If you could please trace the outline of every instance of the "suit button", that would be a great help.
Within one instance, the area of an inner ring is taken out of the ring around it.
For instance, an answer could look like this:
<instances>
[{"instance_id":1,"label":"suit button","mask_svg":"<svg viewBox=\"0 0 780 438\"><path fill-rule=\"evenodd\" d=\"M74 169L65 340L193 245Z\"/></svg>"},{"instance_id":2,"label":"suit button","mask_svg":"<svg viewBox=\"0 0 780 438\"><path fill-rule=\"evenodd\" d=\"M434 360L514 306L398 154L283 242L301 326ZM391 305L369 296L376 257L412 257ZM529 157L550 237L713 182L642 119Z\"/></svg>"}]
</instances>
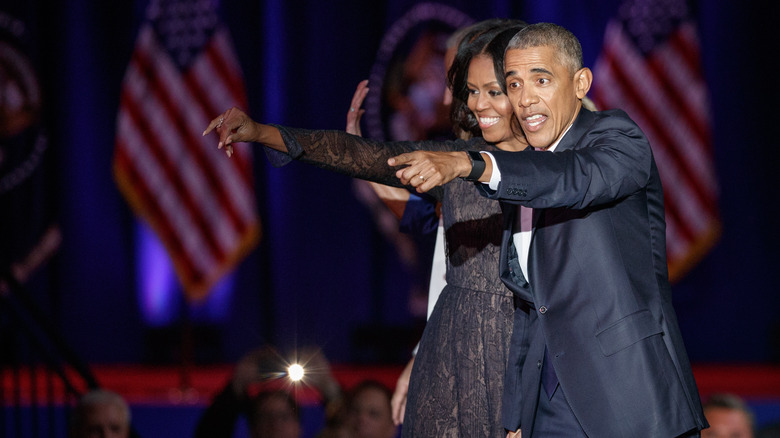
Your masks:
<instances>
[{"instance_id":1,"label":"suit button","mask_svg":"<svg viewBox=\"0 0 780 438\"><path fill-rule=\"evenodd\" d=\"M540 369L542 366L542 362L540 359L537 363L537 367Z\"/></svg>"},{"instance_id":2,"label":"suit button","mask_svg":"<svg viewBox=\"0 0 780 438\"><path fill-rule=\"evenodd\" d=\"M542 306L539 308L539 312L542 314L545 314L546 313L548 309L547 310L546 306Z\"/></svg>"}]
</instances>

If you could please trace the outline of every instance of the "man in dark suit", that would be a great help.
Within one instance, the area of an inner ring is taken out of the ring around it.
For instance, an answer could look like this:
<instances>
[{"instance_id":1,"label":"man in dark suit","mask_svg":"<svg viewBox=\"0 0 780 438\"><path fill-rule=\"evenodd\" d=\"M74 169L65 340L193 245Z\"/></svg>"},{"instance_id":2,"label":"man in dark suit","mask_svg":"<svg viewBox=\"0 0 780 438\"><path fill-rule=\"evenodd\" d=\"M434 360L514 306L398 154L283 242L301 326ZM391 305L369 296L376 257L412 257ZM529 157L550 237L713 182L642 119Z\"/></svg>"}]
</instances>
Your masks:
<instances>
[{"instance_id":1,"label":"man in dark suit","mask_svg":"<svg viewBox=\"0 0 780 438\"><path fill-rule=\"evenodd\" d=\"M663 192L650 146L638 126L623 111L592 112L581 107L592 81L592 72L583 66L580 43L570 32L556 25L542 23L526 27L511 40L504 58L508 94L527 139L537 151L483 153L470 155L464 152L434 153L416 152L391 159L391 165L408 165L397 172L400 179L424 191L457 177L483 182L477 185L485 196L502 201L506 220L500 271L505 284L516 294L518 304L505 389L505 427L510 431L522 430L522 436L657 437L697 436L707 423L673 309L667 272ZM531 217L533 232L519 227Z\"/></svg>"}]
</instances>

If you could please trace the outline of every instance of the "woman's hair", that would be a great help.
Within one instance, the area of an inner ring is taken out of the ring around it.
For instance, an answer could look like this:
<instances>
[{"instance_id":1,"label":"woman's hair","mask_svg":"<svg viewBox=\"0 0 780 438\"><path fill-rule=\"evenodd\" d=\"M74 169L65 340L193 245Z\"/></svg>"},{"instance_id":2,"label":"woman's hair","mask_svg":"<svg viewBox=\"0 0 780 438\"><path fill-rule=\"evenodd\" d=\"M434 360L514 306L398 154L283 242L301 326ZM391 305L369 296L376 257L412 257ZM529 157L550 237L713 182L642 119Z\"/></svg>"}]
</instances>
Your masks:
<instances>
[{"instance_id":1,"label":"woman's hair","mask_svg":"<svg viewBox=\"0 0 780 438\"><path fill-rule=\"evenodd\" d=\"M488 44L484 49L483 53L491 58L493 62L495 74L502 92L506 94L507 90L506 85L504 65L504 58L505 50L510 40L514 37L516 33L523 29L526 25L518 25L505 29L497 34Z\"/></svg>"},{"instance_id":2,"label":"woman's hair","mask_svg":"<svg viewBox=\"0 0 780 438\"><path fill-rule=\"evenodd\" d=\"M471 28L463 36L458 46L458 50L452 65L448 73L448 84L452 91L453 97L450 113L454 131L459 137L468 136L478 137L482 135L476 116L472 113L467 104L469 91L467 86L469 66L472 60L481 53L493 57L494 63L497 58L501 63L501 74L496 74L500 84L503 82L503 49L499 55L486 52L487 47L498 35L502 35L506 31L513 30L509 39L526 24L519 20L497 19L479 23Z\"/></svg>"}]
</instances>

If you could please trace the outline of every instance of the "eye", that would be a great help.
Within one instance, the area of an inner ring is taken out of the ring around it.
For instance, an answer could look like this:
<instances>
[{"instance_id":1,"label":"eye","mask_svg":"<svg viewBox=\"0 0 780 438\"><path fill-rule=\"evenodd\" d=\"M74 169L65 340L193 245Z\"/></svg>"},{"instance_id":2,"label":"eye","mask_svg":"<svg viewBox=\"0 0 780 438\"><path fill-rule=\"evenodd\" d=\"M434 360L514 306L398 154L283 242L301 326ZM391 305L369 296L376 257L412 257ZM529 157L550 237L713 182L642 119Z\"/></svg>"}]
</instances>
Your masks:
<instances>
[{"instance_id":1,"label":"eye","mask_svg":"<svg viewBox=\"0 0 780 438\"><path fill-rule=\"evenodd\" d=\"M489 93L490 96L493 97L497 97L502 95L503 93L499 90L490 90Z\"/></svg>"},{"instance_id":2,"label":"eye","mask_svg":"<svg viewBox=\"0 0 780 438\"><path fill-rule=\"evenodd\" d=\"M476 95L479 94L479 91L476 89L469 88L468 90L468 94L472 95Z\"/></svg>"},{"instance_id":3,"label":"eye","mask_svg":"<svg viewBox=\"0 0 780 438\"><path fill-rule=\"evenodd\" d=\"M550 83L550 80L547 78L540 78L538 81L540 85L546 85Z\"/></svg>"},{"instance_id":4,"label":"eye","mask_svg":"<svg viewBox=\"0 0 780 438\"><path fill-rule=\"evenodd\" d=\"M519 82L515 81L507 83L507 87L510 89L516 89L520 88L520 86Z\"/></svg>"}]
</instances>

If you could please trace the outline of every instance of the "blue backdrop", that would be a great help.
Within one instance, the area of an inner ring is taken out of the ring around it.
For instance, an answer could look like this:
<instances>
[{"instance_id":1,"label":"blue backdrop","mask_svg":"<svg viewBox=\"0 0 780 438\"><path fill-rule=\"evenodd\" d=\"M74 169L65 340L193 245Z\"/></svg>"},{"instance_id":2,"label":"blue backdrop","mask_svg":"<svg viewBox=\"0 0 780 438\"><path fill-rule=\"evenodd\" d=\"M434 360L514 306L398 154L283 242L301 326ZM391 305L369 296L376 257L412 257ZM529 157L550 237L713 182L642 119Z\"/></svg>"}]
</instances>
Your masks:
<instances>
[{"instance_id":1,"label":"blue backdrop","mask_svg":"<svg viewBox=\"0 0 780 438\"><path fill-rule=\"evenodd\" d=\"M190 320L194 326L195 360L231 361L256 344L268 342L285 347L316 342L334 362L367 361L404 362L424 321L410 312L410 292L416 272L403 264L392 245L381 235L367 207L355 197L350 179L295 163L283 169L270 169L259 150L256 156L257 197L263 224L262 243L236 271L224 313L202 318L204 304L190 308L177 298L174 319L166 325L151 325L144 319L139 301L136 256L139 243L135 219L112 179L111 167L120 85L146 5L146 1L42 0L25 2L3 2L6 9L29 17L37 36L38 58L56 164L57 203L63 235L62 247L45 271L33 277L30 287L76 350L91 362L170 361L182 337L177 322ZM675 304L690 356L693 362L762 362L779 360L780 301L772 277L778 263L777 182L778 142L769 130L777 118L778 91L771 68L779 6L750 1L703 2L695 13L700 27L705 73L711 94L716 170L719 178L723 234L715 248L674 289ZM222 0L222 16L232 33L245 76L252 115L259 120L309 128L343 129L345 114L356 84L368 76L385 30L417 2L409 0L361 1L256 1ZM498 16L556 22L572 29L582 40L587 65L592 67L600 48L606 22L615 12L617 0L463 1L447 2L477 20ZM371 346L392 340L383 351Z\"/></svg>"}]
</instances>

